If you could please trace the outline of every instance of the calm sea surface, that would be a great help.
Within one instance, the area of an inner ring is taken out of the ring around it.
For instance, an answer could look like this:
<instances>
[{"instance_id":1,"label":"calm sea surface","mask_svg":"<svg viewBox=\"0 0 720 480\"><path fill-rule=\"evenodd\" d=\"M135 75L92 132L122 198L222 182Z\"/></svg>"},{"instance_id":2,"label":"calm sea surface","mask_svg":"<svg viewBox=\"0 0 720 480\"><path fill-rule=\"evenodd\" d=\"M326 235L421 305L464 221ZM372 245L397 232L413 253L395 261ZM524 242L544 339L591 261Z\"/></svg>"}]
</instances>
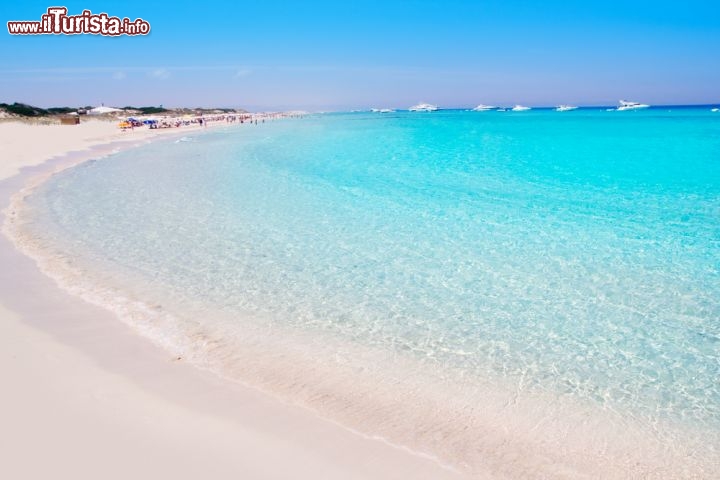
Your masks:
<instances>
[{"instance_id":1,"label":"calm sea surface","mask_svg":"<svg viewBox=\"0 0 720 480\"><path fill-rule=\"evenodd\" d=\"M708 109L672 108L610 113L604 110L505 112L363 113L322 115L190 134L181 141L162 141L62 171L29 196L28 231L90 279L168 316L151 331L170 347L193 351L194 358L217 366L243 348L251 330L256 347L264 333L276 346L304 342L325 368L352 366L361 370L376 361L374 375L407 363L429 378L461 378L465 386L495 380L516 386L520 396L551 396L648 425L671 424L703 432L707 442L717 445L720 429L720 115ZM370 358L337 354L338 346L375 352ZM238 374L253 377L254 362Z\"/></svg>"}]
</instances>

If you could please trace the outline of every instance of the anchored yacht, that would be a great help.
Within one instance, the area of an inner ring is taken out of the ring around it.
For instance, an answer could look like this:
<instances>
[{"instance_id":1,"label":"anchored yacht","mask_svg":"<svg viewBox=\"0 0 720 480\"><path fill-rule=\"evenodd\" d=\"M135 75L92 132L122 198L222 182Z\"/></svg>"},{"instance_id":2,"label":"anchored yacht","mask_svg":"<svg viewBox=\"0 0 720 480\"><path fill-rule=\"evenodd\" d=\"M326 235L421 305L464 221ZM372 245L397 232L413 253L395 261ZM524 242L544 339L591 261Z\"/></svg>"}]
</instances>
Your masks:
<instances>
[{"instance_id":1,"label":"anchored yacht","mask_svg":"<svg viewBox=\"0 0 720 480\"><path fill-rule=\"evenodd\" d=\"M622 100L619 101L620 105L617 109L617 111L621 111L634 110L648 108L649 106L650 105L634 102L630 102Z\"/></svg>"},{"instance_id":2,"label":"anchored yacht","mask_svg":"<svg viewBox=\"0 0 720 480\"><path fill-rule=\"evenodd\" d=\"M414 112L429 112L438 110L438 107L434 105L426 103L423 103L416 105L409 108L408 110Z\"/></svg>"},{"instance_id":3,"label":"anchored yacht","mask_svg":"<svg viewBox=\"0 0 720 480\"><path fill-rule=\"evenodd\" d=\"M526 111L531 110L531 107L528 107L520 105L515 105L512 109L512 111L518 112L522 111Z\"/></svg>"},{"instance_id":4,"label":"anchored yacht","mask_svg":"<svg viewBox=\"0 0 720 480\"><path fill-rule=\"evenodd\" d=\"M474 111L488 111L496 109L497 107L481 104L472 109Z\"/></svg>"},{"instance_id":5,"label":"anchored yacht","mask_svg":"<svg viewBox=\"0 0 720 480\"><path fill-rule=\"evenodd\" d=\"M562 112L569 111L578 109L578 107L577 106L565 105L560 105L554 109L557 110L555 111Z\"/></svg>"}]
</instances>

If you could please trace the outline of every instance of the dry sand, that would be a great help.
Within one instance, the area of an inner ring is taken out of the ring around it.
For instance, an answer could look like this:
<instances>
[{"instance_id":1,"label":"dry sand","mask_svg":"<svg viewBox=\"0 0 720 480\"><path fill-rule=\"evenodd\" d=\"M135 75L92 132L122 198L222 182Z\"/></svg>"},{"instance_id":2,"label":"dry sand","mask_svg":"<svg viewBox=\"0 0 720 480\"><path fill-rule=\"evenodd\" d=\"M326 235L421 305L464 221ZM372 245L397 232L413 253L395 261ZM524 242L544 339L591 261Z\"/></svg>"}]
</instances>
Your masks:
<instances>
[{"instance_id":1,"label":"dry sand","mask_svg":"<svg viewBox=\"0 0 720 480\"><path fill-rule=\"evenodd\" d=\"M50 279L41 274L33 262L18 252L4 236L0 236L0 380L0 478L13 479L226 479L459 479L464 477L429 460L380 441L364 437L318 417L309 411L284 403L251 388L230 383L176 359L135 334L110 313L61 291ZM74 126L36 126L19 123L0 123L0 208L6 208L10 196L35 176L63 164L62 154L117 142L140 142L158 135L190 131L188 127L163 131L137 130L120 133L115 123L96 121Z\"/></svg>"}]
</instances>

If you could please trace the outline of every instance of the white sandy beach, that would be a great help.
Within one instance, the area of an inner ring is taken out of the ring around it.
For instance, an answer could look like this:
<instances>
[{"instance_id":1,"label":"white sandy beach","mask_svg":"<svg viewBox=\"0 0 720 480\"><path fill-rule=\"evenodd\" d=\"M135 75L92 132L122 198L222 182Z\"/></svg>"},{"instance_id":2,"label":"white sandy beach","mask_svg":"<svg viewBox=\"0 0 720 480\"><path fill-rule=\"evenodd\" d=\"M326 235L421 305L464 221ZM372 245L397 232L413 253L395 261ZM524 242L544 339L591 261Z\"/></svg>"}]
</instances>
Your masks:
<instances>
[{"instance_id":1,"label":"white sandy beach","mask_svg":"<svg viewBox=\"0 0 720 480\"><path fill-rule=\"evenodd\" d=\"M2 235L0 243L0 375L3 381L0 410L0 478L14 479L209 478L277 479L294 478L333 479L423 479L464 478L432 461L378 440L369 439L322 419L304 409L288 405L255 390L219 379L171 356L134 333L110 313L63 292ZM10 196L35 176L62 165L62 154L122 141L128 146L168 133L184 133L191 128L156 131L141 129L121 133L114 122L91 121L75 126L38 126L9 122L0 124L0 209L7 207Z\"/></svg>"}]
</instances>

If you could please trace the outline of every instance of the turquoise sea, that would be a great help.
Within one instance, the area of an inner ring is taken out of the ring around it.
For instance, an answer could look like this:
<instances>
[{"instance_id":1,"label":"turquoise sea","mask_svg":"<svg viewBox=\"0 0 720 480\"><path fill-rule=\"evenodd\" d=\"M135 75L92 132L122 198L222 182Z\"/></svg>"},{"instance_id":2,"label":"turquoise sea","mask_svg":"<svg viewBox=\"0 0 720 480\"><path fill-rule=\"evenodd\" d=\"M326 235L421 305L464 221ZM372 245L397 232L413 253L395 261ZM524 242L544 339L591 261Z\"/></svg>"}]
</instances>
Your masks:
<instances>
[{"instance_id":1,"label":"turquoise sea","mask_svg":"<svg viewBox=\"0 0 720 480\"><path fill-rule=\"evenodd\" d=\"M57 173L27 196L22 228L27 240L67 287L115 309L125 320L172 351L221 374L264 389L369 435L379 436L474 471L510 477L541 472L551 477L568 468L581 473L591 458L602 458L609 469L637 468L637 474L677 471L717 473L720 442L720 115L707 108L668 107L626 112L584 109L574 111L484 112L459 111L325 114L265 123L221 128L114 154ZM507 463L510 449L532 462L516 472ZM633 464L634 448L648 465Z\"/></svg>"}]
</instances>

